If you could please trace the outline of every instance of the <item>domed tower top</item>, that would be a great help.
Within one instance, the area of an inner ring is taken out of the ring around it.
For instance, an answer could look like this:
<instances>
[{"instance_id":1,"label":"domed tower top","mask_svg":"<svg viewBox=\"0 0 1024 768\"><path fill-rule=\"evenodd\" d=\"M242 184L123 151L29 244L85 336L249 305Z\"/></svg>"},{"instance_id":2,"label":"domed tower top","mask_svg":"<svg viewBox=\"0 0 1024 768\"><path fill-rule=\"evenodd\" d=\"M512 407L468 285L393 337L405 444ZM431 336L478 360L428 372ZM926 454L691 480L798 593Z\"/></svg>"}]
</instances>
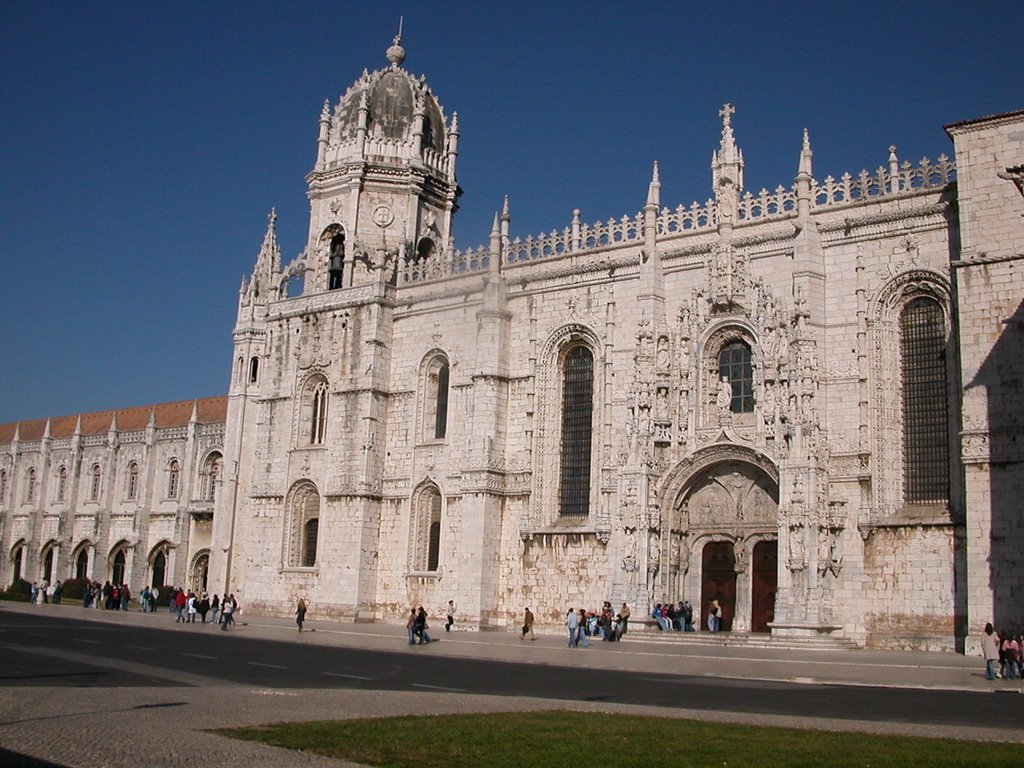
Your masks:
<instances>
[{"instance_id":1,"label":"domed tower top","mask_svg":"<svg viewBox=\"0 0 1024 768\"><path fill-rule=\"evenodd\" d=\"M416 160L446 177L454 179L455 138L457 131L447 123L443 110L423 76L416 78L402 67L406 54L398 34L386 53L389 66L371 73L366 71L345 93L332 110L327 104L321 116L321 128L315 172L369 158L391 164Z\"/></svg>"},{"instance_id":2,"label":"domed tower top","mask_svg":"<svg viewBox=\"0 0 1024 768\"><path fill-rule=\"evenodd\" d=\"M439 252L450 244L452 219L461 193L455 175L459 136L457 115L452 114L450 123L423 76L415 76L401 66L406 58L400 31L387 51L388 66L371 73L365 70L333 107L325 101L320 117L316 165L307 178L311 208L310 236L304 292L339 290L373 281L373 272L389 261L396 262L398 253Z\"/></svg>"}]
</instances>

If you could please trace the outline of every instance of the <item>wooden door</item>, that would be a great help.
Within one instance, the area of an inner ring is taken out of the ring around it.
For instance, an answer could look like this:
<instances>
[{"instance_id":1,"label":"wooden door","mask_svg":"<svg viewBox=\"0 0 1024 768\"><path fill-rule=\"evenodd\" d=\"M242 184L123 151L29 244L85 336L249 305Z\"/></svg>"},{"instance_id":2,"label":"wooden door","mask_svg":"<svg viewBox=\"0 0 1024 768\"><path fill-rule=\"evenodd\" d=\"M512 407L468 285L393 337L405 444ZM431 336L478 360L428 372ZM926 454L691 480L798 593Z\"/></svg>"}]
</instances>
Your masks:
<instances>
[{"instance_id":1,"label":"wooden door","mask_svg":"<svg viewBox=\"0 0 1024 768\"><path fill-rule=\"evenodd\" d=\"M717 599L722 609L721 631L730 630L735 611L736 579L734 550L732 542L711 542L705 545L702 555L702 589L700 613L701 617L701 629L707 629L707 616L710 603Z\"/></svg>"},{"instance_id":2,"label":"wooden door","mask_svg":"<svg viewBox=\"0 0 1024 768\"><path fill-rule=\"evenodd\" d=\"M777 541L761 541L754 546L752 560L752 590L751 627L753 632L770 632L769 623L774 620L774 607L777 588Z\"/></svg>"}]
</instances>

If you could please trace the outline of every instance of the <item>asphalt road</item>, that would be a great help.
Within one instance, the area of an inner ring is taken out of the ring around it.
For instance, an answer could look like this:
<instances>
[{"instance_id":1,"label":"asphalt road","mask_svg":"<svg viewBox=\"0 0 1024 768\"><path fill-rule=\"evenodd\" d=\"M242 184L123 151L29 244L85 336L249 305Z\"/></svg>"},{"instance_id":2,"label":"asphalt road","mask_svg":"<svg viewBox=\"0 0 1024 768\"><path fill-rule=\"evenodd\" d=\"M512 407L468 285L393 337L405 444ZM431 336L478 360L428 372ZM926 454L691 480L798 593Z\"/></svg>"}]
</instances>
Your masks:
<instances>
[{"instance_id":1,"label":"asphalt road","mask_svg":"<svg viewBox=\"0 0 1024 768\"><path fill-rule=\"evenodd\" d=\"M449 657L433 654L429 648L402 646L393 652L247 638L240 633L204 628L200 631L96 623L43 615L0 615L0 688L56 687L87 688L174 686L201 687L241 686L274 689L358 689L366 691L447 692L640 705L770 715L943 726L1021 729L1024 725L1024 711L1017 696L982 692L900 689L859 686L801 684L594 669Z\"/></svg>"}]
</instances>

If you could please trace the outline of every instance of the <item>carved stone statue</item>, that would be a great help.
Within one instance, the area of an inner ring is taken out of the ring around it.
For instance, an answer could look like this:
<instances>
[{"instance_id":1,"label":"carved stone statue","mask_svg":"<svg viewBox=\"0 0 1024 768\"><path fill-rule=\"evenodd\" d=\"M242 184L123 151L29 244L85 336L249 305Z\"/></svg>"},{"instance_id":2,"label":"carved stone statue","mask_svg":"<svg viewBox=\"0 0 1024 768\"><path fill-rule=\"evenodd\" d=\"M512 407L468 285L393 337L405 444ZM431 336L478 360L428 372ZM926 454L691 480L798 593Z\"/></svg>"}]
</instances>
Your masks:
<instances>
[{"instance_id":1,"label":"carved stone statue","mask_svg":"<svg viewBox=\"0 0 1024 768\"><path fill-rule=\"evenodd\" d=\"M733 395L733 390L731 384L726 376L722 376L721 381L719 385L716 403L719 409L724 410L728 410L731 406Z\"/></svg>"},{"instance_id":2,"label":"carved stone statue","mask_svg":"<svg viewBox=\"0 0 1024 768\"><path fill-rule=\"evenodd\" d=\"M667 370L670 363L670 359L669 346L667 337L661 336L658 340L657 344L656 361L657 368L660 370Z\"/></svg>"}]
</instances>

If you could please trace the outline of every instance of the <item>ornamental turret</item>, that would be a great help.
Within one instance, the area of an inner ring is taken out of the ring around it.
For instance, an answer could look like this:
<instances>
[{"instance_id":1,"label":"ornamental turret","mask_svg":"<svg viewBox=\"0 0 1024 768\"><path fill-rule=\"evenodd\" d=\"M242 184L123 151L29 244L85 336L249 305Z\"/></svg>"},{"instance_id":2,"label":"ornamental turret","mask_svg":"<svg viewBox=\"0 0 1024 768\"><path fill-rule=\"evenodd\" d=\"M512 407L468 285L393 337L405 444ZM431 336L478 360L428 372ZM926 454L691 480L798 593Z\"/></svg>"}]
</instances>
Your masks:
<instances>
[{"instance_id":1,"label":"ornamental turret","mask_svg":"<svg viewBox=\"0 0 1024 768\"><path fill-rule=\"evenodd\" d=\"M306 248L304 294L344 289L361 285L395 283L397 265L410 259L443 252L451 241L452 220L460 193L455 174L459 133L456 115L449 122L424 77L413 75L403 67L407 55L398 35L386 52L388 67L372 72L365 71L332 108L329 103L321 110L315 167L307 178L311 208L309 240Z\"/></svg>"}]
</instances>

